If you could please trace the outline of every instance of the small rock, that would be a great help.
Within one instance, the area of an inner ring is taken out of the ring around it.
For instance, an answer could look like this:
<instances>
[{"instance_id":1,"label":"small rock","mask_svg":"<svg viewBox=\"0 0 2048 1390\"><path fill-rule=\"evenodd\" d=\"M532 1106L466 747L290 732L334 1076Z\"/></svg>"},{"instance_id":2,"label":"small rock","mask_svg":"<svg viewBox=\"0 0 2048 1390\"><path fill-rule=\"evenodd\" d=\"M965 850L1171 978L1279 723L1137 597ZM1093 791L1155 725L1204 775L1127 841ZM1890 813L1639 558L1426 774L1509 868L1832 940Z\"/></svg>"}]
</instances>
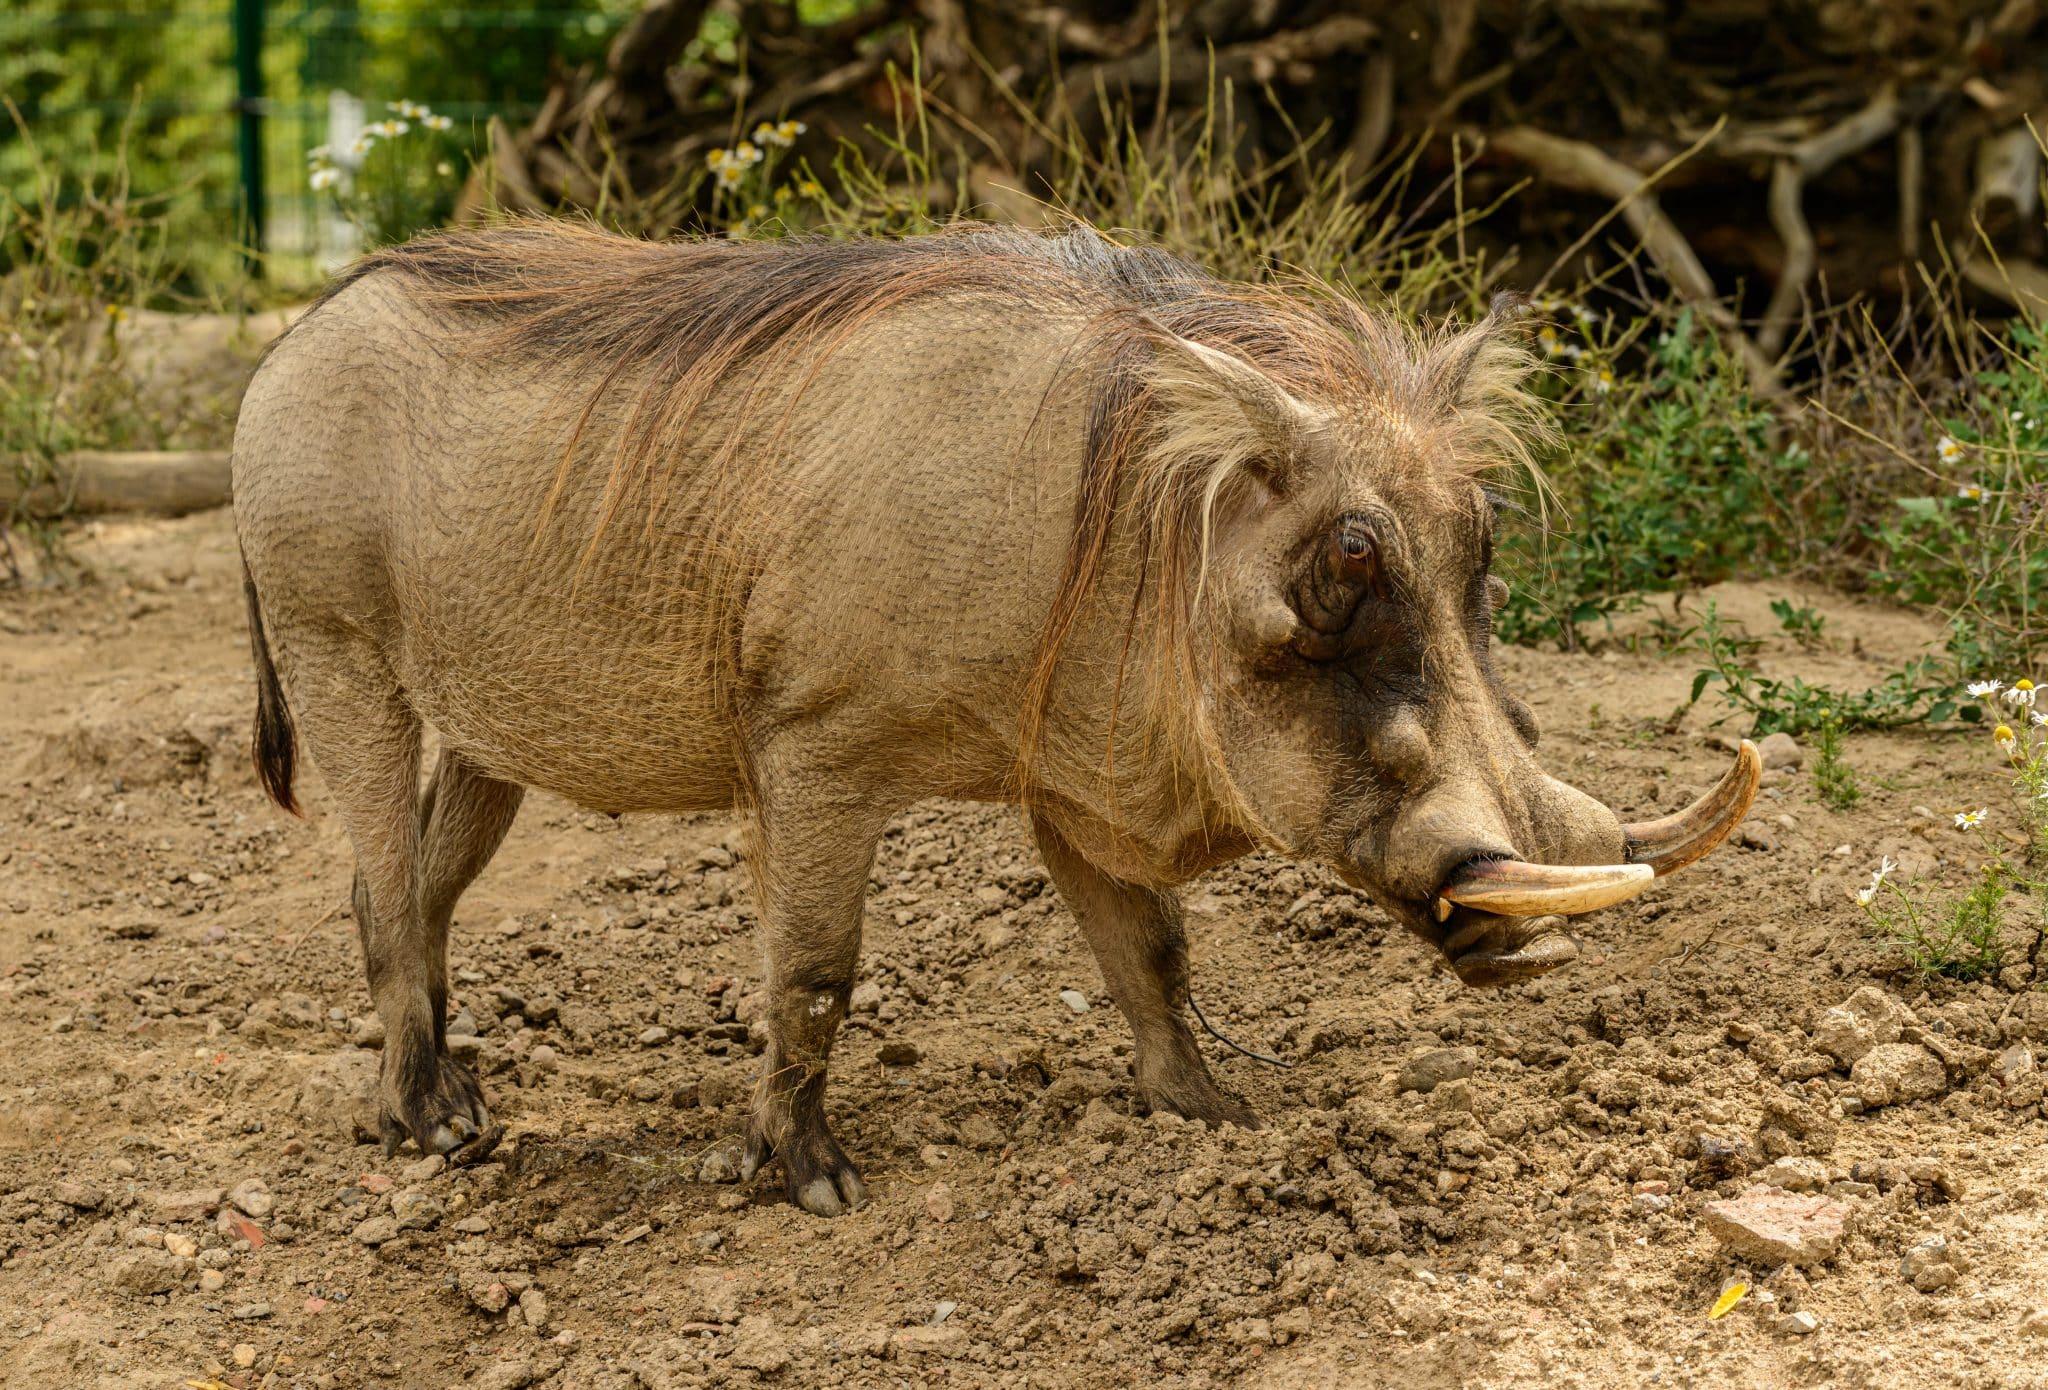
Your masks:
<instances>
[{"instance_id":1,"label":"small rock","mask_svg":"<svg viewBox=\"0 0 2048 1390\"><path fill-rule=\"evenodd\" d=\"M215 1293L223 1289L227 1281L227 1273L218 1269L204 1269L199 1273L198 1286L201 1293Z\"/></svg>"},{"instance_id":2,"label":"small rock","mask_svg":"<svg viewBox=\"0 0 2048 1390\"><path fill-rule=\"evenodd\" d=\"M350 1038L352 1044L360 1048L381 1049L385 1042L385 1029L380 1018L373 1014L357 1018L351 1027Z\"/></svg>"},{"instance_id":3,"label":"small rock","mask_svg":"<svg viewBox=\"0 0 2048 1390\"><path fill-rule=\"evenodd\" d=\"M549 1044L538 1044L530 1049L526 1058L534 1067L543 1072L553 1072L559 1067L559 1059L557 1050Z\"/></svg>"},{"instance_id":4,"label":"small rock","mask_svg":"<svg viewBox=\"0 0 2048 1390\"><path fill-rule=\"evenodd\" d=\"M359 1223L352 1232L353 1238L360 1244L375 1247L395 1239L399 1232L399 1225L392 1216L374 1216Z\"/></svg>"},{"instance_id":5,"label":"small rock","mask_svg":"<svg viewBox=\"0 0 2048 1390\"><path fill-rule=\"evenodd\" d=\"M179 1258L195 1259L199 1251L198 1241L190 1235L175 1232L164 1234L163 1248Z\"/></svg>"},{"instance_id":6,"label":"small rock","mask_svg":"<svg viewBox=\"0 0 2048 1390\"><path fill-rule=\"evenodd\" d=\"M1826 1166L1816 1159L1800 1156L1786 1156L1778 1159L1757 1173L1755 1178L1763 1184L1793 1192L1812 1192L1821 1190L1827 1185L1828 1177Z\"/></svg>"},{"instance_id":7,"label":"small rock","mask_svg":"<svg viewBox=\"0 0 2048 1390\"><path fill-rule=\"evenodd\" d=\"M924 1209L927 1216L934 1221L942 1223L949 1222L955 1213L955 1203L947 1183L940 1182L933 1185L925 1194Z\"/></svg>"},{"instance_id":8,"label":"small rock","mask_svg":"<svg viewBox=\"0 0 2048 1390\"><path fill-rule=\"evenodd\" d=\"M1477 1067L1479 1054L1473 1047L1452 1047L1429 1051L1411 1059L1402 1067L1396 1084L1400 1091L1430 1092L1443 1083L1468 1078Z\"/></svg>"},{"instance_id":9,"label":"small rock","mask_svg":"<svg viewBox=\"0 0 2048 1390\"><path fill-rule=\"evenodd\" d=\"M628 1094L635 1100L642 1103L651 1103L662 1099L667 1093L667 1089L659 1079L650 1075L635 1075L628 1083L627 1088Z\"/></svg>"},{"instance_id":10,"label":"small rock","mask_svg":"<svg viewBox=\"0 0 2048 1390\"><path fill-rule=\"evenodd\" d=\"M1841 1203L1825 1196L1793 1194L1774 1187L1754 1186L1736 1198L1706 1203L1701 1210L1702 1225L1733 1255L1760 1265L1815 1264L1832 1257L1840 1243L1849 1209Z\"/></svg>"},{"instance_id":11,"label":"small rock","mask_svg":"<svg viewBox=\"0 0 2048 1390\"><path fill-rule=\"evenodd\" d=\"M428 1230L438 1224L445 1214L445 1206L437 1197L416 1189L406 1189L394 1193L391 1199L392 1215L401 1230Z\"/></svg>"},{"instance_id":12,"label":"small rock","mask_svg":"<svg viewBox=\"0 0 2048 1390\"><path fill-rule=\"evenodd\" d=\"M1805 753L1794 737L1780 730L1766 736L1758 743L1758 750L1764 769L1798 769L1803 763Z\"/></svg>"},{"instance_id":13,"label":"small rock","mask_svg":"<svg viewBox=\"0 0 2048 1390\"><path fill-rule=\"evenodd\" d=\"M891 1040L882 1044L878 1051L878 1058L884 1065L895 1066L914 1066L922 1060L921 1050L914 1044L907 1041Z\"/></svg>"},{"instance_id":14,"label":"small rock","mask_svg":"<svg viewBox=\"0 0 2048 1390\"><path fill-rule=\"evenodd\" d=\"M275 1199L264 1182L258 1178L250 1178L239 1183L227 1192L227 1201L249 1217L261 1219L271 1214L275 1206Z\"/></svg>"},{"instance_id":15,"label":"small rock","mask_svg":"<svg viewBox=\"0 0 2048 1390\"><path fill-rule=\"evenodd\" d=\"M257 1350L253 1344L245 1343L239 1343L233 1349L231 1355L236 1366L245 1369L253 1366L257 1358Z\"/></svg>"},{"instance_id":16,"label":"small rock","mask_svg":"<svg viewBox=\"0 0 2048 1390\"><path fill-rule=\"evenodd\" d=\"M253 1321L269 1319L273 1314L273 1306L266 1302L256 1302L237 1306L232 1315L236 1320Z\"/></svg>"},{"instance_id":17,"label":"small rock","mask_svg":"<svg viewBox=\"0 0 2048 1390\"><path fill-rule=\"evenodd\" d=\"M514 1359L497 1363L478 1372L469 1382L470 1390L523 1390L538 1378L539 1373L533 1363L524 1359Z\"/></svg>"},{"instance_id":18,"label":"small rock","mask_svg":"<svg viewBox=\"0 0 2048 1390\"><path fill-rule=\"evenodd\" d=\"M447 1165L445 1157L439 1154L431 1154L404 1166L400 1171L400 1178L409 1183L420 1183L428 1181L445 1171Z\"/></svg>"},{"instance_id":19,"label":"small rock","mask_svg":"<svg viewBox=\"0 0 2048 1390\"><path fill-rule=\"evenodd\" d=\"M1074 1015L1079 1016L1088 1013L1091 1007L1085 994L1076 989L1066 989L1059 992L1059 999Z\"/></svg>"},{"instance_id":20,"label":"small rock","mask_svg":"<svg viewBox=\"0 0 2048 1390\"><path fill-rule=\"evenodd\" d=\"M205 1220L225 1199L224 1188L205 1188L188 1190L144 1193L139 1204L152 1220L167 1223Z\"/></svg>"},{"instance_id":21,"label":"small rock","mask_svg":"<svg viewBox=\"0 0 2048 1390\"><path fill-rule=\"evenodd\" d=\"M97 1210L105 1200L104 1193L99 1190L77 1182L65 1180L54 1184L52 1194L56 1201L77 1210Z\"/></svg>"},{"instance_id":22,"label":"small rock","mask_svg":"<svg viewBox=\"0 0 2048 1390\"><path fill-rule=\"evenodd\" d=\"M1810 1311L1801 1310L1783 1316L1779 1321L1778 1326L1789 1335L1802 1336L1810 1335L1819 1328L1819 1318Z\"/></svg>"},{"instance_id":23,"label":"small rock","mask_svg":"<svg viewBox=\"0 0 2048 1390\"><path fill-rule=\"evenodd\" d=\"M729 1140L714 1145L706 1152L699 1166L698 1181L706 1183L735 1183L739 1177L739 1154L737 1145Z\"/></svg>"},{"instance_id":24,"label":"small rock","mask_svg":"<svg viewBox=\"0 0 2048 1390\"><path fill-rule=\"evenodd\" d=\"M549 1311L545 1293L538 1287L530 1287L520 1293L518 1301L521 1314L528 1326L537 1329L545 1328L548 1319Z\"/></svg>"},{"instance_id":25,"label":"small rock","mask_svg":"<svg viewBox=\"0 0 2048 1390\"><path fill-rule=\"evenodd\" d=\"M641 1031L638 1035L638 1041L642 1046L651 1047L659 1046L667 1042L671 1036L669 1028L659 1025L653 1025Z\"/></svg>"},{"instance_id":26,"label":"small rock","mask_svg":"<svg viewBox=\"0 0 2048 1390\"><path fill-rule=\"evenodd\" d=\"M1922 1046L1905 1043L1883 1043L1872 1048L1857 1060L1851 1070L1851 1081L1866 1107L1905 1103L1936 1095L1946 1087L1946 1070L1940 1060Z\"/></svg>"},{"instance_id":27,"label":"small rock","mask_svg":"<svg viewBox=\"0 0 2048 1390\"><path fill-rule=\"evenodd\" d=\"M2048 1336L2048 1307L2036 1307L2024 1314L2019 1323L2018 1328L2020 1332L2033 1336Z\"/></svg>"},{"instance_id":28,"label":"small rock","mask_svg":"<svg viewBox=\"0 0 2048 1390\"><path fill-rule=\"evenodd\" d=\"M1924 1293L1932 1293L1955 1283L1961 1273L1959 1257L1944 1237L1937 1235L1924 1240L1908 1251L1901 1261L1900 1275L1917 1290Z\"/></svg>"},{"instance_id":29,"label":"small rock","mask_svg":"<svg viewBox=\"0 0 2048 1390\"><path fill-rule=\"evenodd\" d=\"M792 1356L782 1330L766 1315L754 1314L741 1318L734 1336L730 1359L733 1365L771 1375L778 1373L788 1365Z\"/></svg>"},{"instance_id":30,"label":"small rock","mask_svg":"<svg viewBox=\"0 0 2048 1390\"><path fill-rule=\"evenodd\" d=\"M124 1253L108 1263L106 1280L119 1292L138 1297L167 1293L179 1286L188 1263L165 1251L145 1248Z\"/></svg>"}]
</instances>

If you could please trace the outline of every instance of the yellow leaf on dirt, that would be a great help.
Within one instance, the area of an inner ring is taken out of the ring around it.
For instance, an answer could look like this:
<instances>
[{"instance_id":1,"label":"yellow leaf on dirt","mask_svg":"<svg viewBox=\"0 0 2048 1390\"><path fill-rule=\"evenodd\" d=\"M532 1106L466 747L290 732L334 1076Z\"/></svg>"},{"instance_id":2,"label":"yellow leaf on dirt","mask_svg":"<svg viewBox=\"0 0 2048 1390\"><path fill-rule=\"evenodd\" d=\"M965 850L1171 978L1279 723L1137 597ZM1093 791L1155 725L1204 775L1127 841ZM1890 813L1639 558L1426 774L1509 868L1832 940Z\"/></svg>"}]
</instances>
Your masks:
<instances>
[{"instance_id":1,"label":"yellow leaf on dirt","mask_svg":"<svg viewBox=\"0 0 2048 1390\"><path fill-rule=\"evenodd\" d=\"M1750 1288L1748 1282L1737 1282L1728 1287L1716 1301L1709 1313L1709 1320L1717 1320L1733 1309L1746 1295Z\"/></svg>"}]
</instances>

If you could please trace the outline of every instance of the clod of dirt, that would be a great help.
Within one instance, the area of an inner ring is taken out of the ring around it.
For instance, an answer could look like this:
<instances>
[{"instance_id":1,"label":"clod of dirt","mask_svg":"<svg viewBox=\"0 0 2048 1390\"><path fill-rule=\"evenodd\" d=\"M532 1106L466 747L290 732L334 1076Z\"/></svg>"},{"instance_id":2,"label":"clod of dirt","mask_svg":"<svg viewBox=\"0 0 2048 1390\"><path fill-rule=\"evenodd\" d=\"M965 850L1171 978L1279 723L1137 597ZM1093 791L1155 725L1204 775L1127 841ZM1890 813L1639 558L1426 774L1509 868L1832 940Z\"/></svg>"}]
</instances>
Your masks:
<instances>
[{"instance_id":1,"label":"clod of dirt","mask_svg":"<svg viewBox=\"0 0 2048 1390\"><path fill-rule=\"evenodd\" d=\"M1477 1067L1480 1056L1475 1048L1463 1046L1431 1050L1409 1060L1398 1074L1397 1085L1400 1091L1433 1092L1439 1085L1469 1077Z\"/></svg>"},{"instance_id":2,"label":"clod of dirt","mask_svg":"<svg viewBox=\"0 0 2048 1390\"><path fill-rule=\"evenodd\" d=\"M1840 1244L1849 1210L1843 1203L1822 1196L1793 1194L1774 1187L1757 1186L1732 1199L1707 1203L1701 1210L1702 1224L1731 1255L1760 1265L1818 1264L1832 1257Z\"/></svg>"},{"instance_id":3,"label":"clod of dirt","mask_svg":"<svg viewBox=\"0 0 2048 1390\"><path fill-rule=\"evenodd\" d=\"M1756 1180L1763 1185L1780 1188L1792 1192L1808 1192L1819 1191L1827 1185L1828 1177L1826 1166L1816 1159L1798 1156L1786 1156L1778 1159L1756 1174Z\"/></svg>"},{"instance_id":4,"label":"clod of dirt","mask_svg":"<svg viewBox=\"0 0 2048 1390\"><path fill-rule=\"evenodd\" d=\"M1867 985L1858 989L1840 1004L1824 1011L1811 1030L1814 1045L1837 1060L1844 1067L1849 1067L1876 1046L1896 1042L1907 1025L1917 1021L1906 1007L1882 989Z\"/></svg>"},{"instance_id":5,"label":"clod of dirt","mask_svg":"<svg viewBox=\"0 0 2048 1390\"><path fill-rule=\"evenodd\" d=\"M191 1262L164 1250L144 1248L118 1255L107 1265L107 1281L116 1290L135 1297L144 1297L171 1292L180 1285L191 1266Z\"/></svg>"},{"instance_id":6,"label":"clod of dirt","mask_svg":"<svg viewBox=\"0 0 2048 1390\"><path fill-rule=\"evenodd\" d=\"M1940 1093L1946 1086L1947 1072L1939 1058L1916 1043L1885 1043L1874 1047L1857 1060L1851 1070L1851 1081L1866 1108L1911 1102Z\"/></svg>"},{"instance_id":7,"label":"clod of dirt","mask_svg":"<svg viewBox=\"0 0 2048 1390\"><path fill-rule=\"evenodd\" d=\"M1937 1235L1921 1242L1908 1251L1901 1261L1900 1272L1902 1277L1920 1292L1931 1293L1954 1284L1960 1276L1963 1264L1960 1254L1944 1237Z\"/></svg>"}]
</instances>

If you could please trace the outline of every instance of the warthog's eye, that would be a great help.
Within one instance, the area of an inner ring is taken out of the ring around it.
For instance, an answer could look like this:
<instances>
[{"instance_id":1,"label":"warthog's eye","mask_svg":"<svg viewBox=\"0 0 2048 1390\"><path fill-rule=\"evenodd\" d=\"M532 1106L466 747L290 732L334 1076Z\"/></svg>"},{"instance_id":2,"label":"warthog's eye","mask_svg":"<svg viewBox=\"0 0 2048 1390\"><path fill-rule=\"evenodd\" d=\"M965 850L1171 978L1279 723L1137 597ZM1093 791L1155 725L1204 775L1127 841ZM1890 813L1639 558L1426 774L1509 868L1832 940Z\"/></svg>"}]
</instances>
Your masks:
<instances>
[{"instance_id":1,"label":"warthog's eye","mask_svg":"<svg viewBox=\"0 0 2048 1390\"><path fill-rule=\"evenodd\" d=\"M1369 583L1376 577L1378 556L1373 536L1363 518L1346 517L1339 525L1332 539L1331 566L1334 577L1354 583Z\"/></svg>"}]
</instances>

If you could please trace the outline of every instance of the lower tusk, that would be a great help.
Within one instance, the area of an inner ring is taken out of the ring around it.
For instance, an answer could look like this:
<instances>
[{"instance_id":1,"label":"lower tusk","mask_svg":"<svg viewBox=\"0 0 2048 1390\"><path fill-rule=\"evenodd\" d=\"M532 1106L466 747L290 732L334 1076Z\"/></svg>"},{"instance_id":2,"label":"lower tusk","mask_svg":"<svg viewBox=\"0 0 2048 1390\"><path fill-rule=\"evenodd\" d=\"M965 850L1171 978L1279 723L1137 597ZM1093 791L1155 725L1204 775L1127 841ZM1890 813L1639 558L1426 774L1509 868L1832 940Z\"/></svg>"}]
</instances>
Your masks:
<instances>
[{"instance_id":1,"label":"lower tusk","mask_svg":"<svg viewBox=\"0 0 2048 1390\"><path fill-rule=\"evenodd\" d=\"M1436 900L1438 921L1448 919L1453 903L1502 916L1573 915L1597 910L1632 898L1649 886L1655 875L1650 865L1636 864L1581 866L1538 865L1508 860L1484 860L1468 863L1453 873Z\"/></svg>"},{"instance_id":2,"label":"lower tusk","mask_svg":"<svg viewBox=\"0 0 2048 1390\"><path fill-rule=\"evenodd\" d=\"M1754 743L1743 739L1733 766L1715 787L1687 808L1659 819L1623 826L1631 864L1650 867L1658 878L1699 860L1719 845L1745 817L1757 794L1762 772L1761 758Z\"/></svg>"}]
</instances>

